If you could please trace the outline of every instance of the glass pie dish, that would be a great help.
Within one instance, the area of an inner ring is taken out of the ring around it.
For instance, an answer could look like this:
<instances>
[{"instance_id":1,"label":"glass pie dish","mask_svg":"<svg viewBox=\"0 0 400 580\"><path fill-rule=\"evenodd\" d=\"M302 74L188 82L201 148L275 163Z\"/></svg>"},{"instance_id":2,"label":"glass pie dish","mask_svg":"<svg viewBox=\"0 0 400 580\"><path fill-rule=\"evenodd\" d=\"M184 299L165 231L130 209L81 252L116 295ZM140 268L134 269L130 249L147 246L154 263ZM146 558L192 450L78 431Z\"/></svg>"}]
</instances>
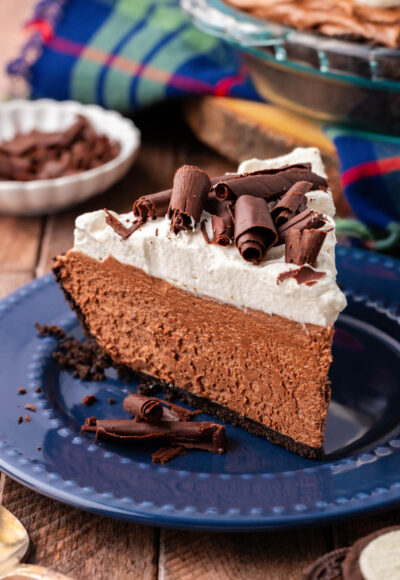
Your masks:
<instances>
[{"instance_id":1,"label":"glass pie dish","mask_svg":"<svg viewBox=\"0 0 400 580\"><path fill-rule=\"evenodd\" d=\"M400 134L400 49L374 47L367 43L337 39L303 32L267 21L257 19L230 6L221 0L181 0L182 9L190 15L196 26L209 34L220 37L241 50L248 65L250 74L259 93L265 100L319 120L382 133Z\"/></svg>"}]
</instances>

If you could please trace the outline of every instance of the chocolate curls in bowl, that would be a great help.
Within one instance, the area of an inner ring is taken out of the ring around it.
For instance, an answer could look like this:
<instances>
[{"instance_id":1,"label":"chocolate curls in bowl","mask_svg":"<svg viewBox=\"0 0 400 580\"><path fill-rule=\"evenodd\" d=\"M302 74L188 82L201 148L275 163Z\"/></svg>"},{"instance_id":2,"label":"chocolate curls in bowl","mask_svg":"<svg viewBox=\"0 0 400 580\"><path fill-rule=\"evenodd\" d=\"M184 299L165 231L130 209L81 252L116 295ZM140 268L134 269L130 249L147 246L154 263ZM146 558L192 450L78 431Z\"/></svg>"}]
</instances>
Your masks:
<instances>
[{"instance_id":1,"label":"chocolate curls in bowl","mask_svg":"<svg viewBox=\"0 0 400 580\"><path fill-rule=\"evenodd\" d=\"M27 181L46 179L51 179L83 172L100 166L112 160L118 155L120 148L119 144L112 141L105 135L98 135L89 121L82 115L78 114L74 123L66 131L44 132L36 129L26 134L16 134L11 140L0 143L0 180Z\"/></svg>"}]
</instances>

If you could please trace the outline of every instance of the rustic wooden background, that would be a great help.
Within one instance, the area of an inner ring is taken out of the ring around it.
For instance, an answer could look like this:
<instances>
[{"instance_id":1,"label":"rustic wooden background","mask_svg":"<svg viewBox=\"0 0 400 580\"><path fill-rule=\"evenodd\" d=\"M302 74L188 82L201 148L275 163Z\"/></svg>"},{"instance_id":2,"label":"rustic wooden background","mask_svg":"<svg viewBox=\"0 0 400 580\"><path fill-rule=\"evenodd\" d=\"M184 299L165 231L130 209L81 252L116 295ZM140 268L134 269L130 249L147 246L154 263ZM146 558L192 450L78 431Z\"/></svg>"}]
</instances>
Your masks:
<instances>
[{"instance_id":1,"label":"rustic wooden background","mask_svg":"<svg viewBox=\"0 0 400 580\"><path fill-rule=\"evenodd\" d=\"M30 534L32 546L28 561L50 567L78 579L108 580L111 576L119 580L147 580L159 578L164 580L215 579L290 580L299 578L302 570L317 557L335 548L348 545L365 534L385 526L400 523L400 510L395 510L387 514L317 528L263 533L227 534L184 532L134 525L96 516L76 510L36 494L1 473L0 478L0 502L20 518ZM187 162L199 165L212 175L233 169L232 164L200 144L184 126L178 106L173 105L148 112L135 119L143 133L143 145L138 159L128 176L119 184L108 192L75 209L48 217L18 218L0 215L0 295L3 296L33 278L49 271L53 256L71 247L74 218L80 213L105 206L117 210L129 210L134 196L166 188L171 182L175 167ZM30 0L0 0L0 59L4 62L14 54L21 39L17 30L29 14ZM0 77L0 93L3 98L7 93L7 83L3 73Z\"/></svg>"}]
</instances>

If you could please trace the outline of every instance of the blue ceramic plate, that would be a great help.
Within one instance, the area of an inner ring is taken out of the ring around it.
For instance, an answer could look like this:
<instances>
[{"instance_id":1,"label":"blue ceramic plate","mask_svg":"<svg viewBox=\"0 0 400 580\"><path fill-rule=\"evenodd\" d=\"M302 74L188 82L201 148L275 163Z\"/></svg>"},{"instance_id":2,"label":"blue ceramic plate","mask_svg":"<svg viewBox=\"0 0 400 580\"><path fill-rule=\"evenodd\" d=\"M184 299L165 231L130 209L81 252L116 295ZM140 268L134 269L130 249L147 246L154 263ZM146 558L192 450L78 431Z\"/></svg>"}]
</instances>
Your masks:
<instances>
[{"instance_id":1,"label":"blue ceramic plate","mask_svg":"<svg viewBox=\"0 0 400 580\"><path fill-rule=\"evenodd\" d=\"M111 372L105 382L91 383L75 379L69 372L61 371L50 357L56 342L52 338L38 339L34 327L35 321L60 325L76 336L82 336L77 321L64 301L62 294L50 276L34 281L0 302L0 467L13 478L41 493L77 507L106 515L154 525L221 530L251 530L315 524L386 508L400 502L400 261L340 246L337 251L339 279L347 294L349 305L337 324L332 371L333 398L328 417L325 460L316 461L301 458L235 427L227 426L231 450L222 456L199 451L187 454L162 467L152 464L150 449L126 449L109 444L97 445L90 436L80 435L80 427L86 416L95 415L102 418L123 416L122 399L136 386L123 384ZM37 406L31 422L18 424L16 419L27 412L22 408L29 402ZM94 393L100 402L89 408L82 405L81 398ZM27 395L17 395L19 386L27 389ZM116 398L117 405L107 405L109 396ZM42 387L42 393L34 392L37 385Z\"/></svg>"}]
</instances>

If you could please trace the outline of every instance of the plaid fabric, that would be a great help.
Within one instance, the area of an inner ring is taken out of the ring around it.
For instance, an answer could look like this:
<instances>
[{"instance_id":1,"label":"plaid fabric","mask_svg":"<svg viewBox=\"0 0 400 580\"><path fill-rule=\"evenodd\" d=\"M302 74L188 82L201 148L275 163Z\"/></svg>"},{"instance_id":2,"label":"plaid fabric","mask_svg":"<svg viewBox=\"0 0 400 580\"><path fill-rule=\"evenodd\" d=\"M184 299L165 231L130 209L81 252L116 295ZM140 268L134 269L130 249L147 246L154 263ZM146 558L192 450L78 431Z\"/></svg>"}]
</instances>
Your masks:
<instances>
[{"instance_id":1,"label":"plaid fabric","mask_svg":"<svg viewBox=\"0 0 400 580\"><path fill-rule=\"evenodd\" d=\"M43 47L40 57L29 67L24 56L8 66L9 73L25 76L32 88L32 98L72 99L87 103L98 103L105 107L128 112L164 99L192 94L234 95L246 98L258 98L236 52L226 44L197 30L180 8L178 0L43 0L36 8L35 15L27 28L33 32L33 38L25 48L25 55L29 55L34 44L40 39Z\"/></svg>"},{"instance_id":2,"label":"plaid fabric","mask_svg":"<svg viewBox=\"0 0 400 580\"><path fill-rule=\"evenodd\" d=\"M400 138L373 135L335 128L325 128L327 134L333 139L340 159L342 183L346 197L358 221L352 220L337 220L338 232L359 239L362 245L379 250L392 250L398 254L400 250Z\"/></svg>"},{"instance_id":3,"label":"plaid fabric","mask_svg":"<svg viewBox=\"0 0 400 580\"><path fill-rule=\"evenodd\" d=\"M179 7L179 0L41 0L37 5L32 20L26 25L31 34L19 58L8 65L8 73L13 76L24 79L30 84L32 98L74 99L86 103L98 103L105 107L127 112L169 98L197 94L227 95L259 100L237 52L219 39L206 35L195 28ZM342 168L342 179L345 193L357 220L337 220L338 232L347 235L358 244L388 251L400 250L400 139L383 138L329 128L325 129L336 145Z\"/></svg>"}]
</instances>

